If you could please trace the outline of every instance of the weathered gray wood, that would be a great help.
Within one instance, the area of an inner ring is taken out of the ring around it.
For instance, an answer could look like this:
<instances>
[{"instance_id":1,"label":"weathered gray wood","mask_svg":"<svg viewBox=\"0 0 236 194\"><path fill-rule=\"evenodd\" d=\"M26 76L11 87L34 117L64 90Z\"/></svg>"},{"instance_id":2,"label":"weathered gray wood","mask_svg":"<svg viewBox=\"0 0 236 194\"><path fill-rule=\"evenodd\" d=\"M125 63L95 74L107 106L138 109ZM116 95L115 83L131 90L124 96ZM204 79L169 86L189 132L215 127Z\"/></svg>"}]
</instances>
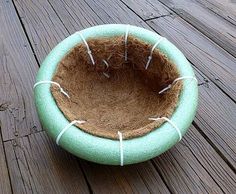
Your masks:
<instances>
[{"instance_id":1,"label":"weathered gray wood","mask_svg":"<svg viewBox=\"0 0 236 194\"><path fill-rule=\"evenodd\" d=\"M18 10L21 19L27 32L35 53L40 63L41 63L52 48L59 42L65 38L68 34L60 19L57 15L53 10L50 5L47 1L37 1L23 0L19 0L14 2Z\"/></svg>"},{"instance_id":2,"label":"weathered gray wood","mask_svg":"<svg viewBox=\"0 0 236 194\"><path fill-rule=\"evenodd\" d=\"M232 0L197 0L197 2L201 3L205 7L216 14L222 17L226 20L235 25L236 27L236 2Z\"/></svg>"},{"instance_id":3,"label":"weathered gray wood","mask_svg":"<svg viewBox=\"0 0 236 194\"><path fill-rule=\"evenodd\" d=\"M27 177L27 179L25 174L29 173L29 172L26 168L23 172L19 170L21 164L23 164L21 160L18 160L15 154L14 147L13 149L13 144L16 145L15 140L14 142L8 141L9 142L5 142L4 146L6 147L6 157L9 169L9 171L12 187L13 193L31 193L33 192L31 186L29 182L29 177ZM37 171L39 170L38 168Z\"/></svg>"},{"instance_id":4,"label":"weathered gray wood","mask_svg":"<svg viewBox=\"0 0 236 194\"><path fill-rule=\"evenodd\" d=\"M181 18L174 15L170 16L169 17L167 13L166 16L153 20L147 22L151 27L159 33L165 36L178 46L188 59L200 70L205 74L217 85L229 95L236 101L236 58L232 56L223 49L218 46L212 41L205 36L190 25ZM136 4L130 1L129 4L130 8L136 13L142 17L142 13L140 13L140 9L146 9L138 3ZM164 5L154 4L156 9L163 9ZM170 11L170 15L174 12ZM148 10L145 11L148 12Z\"/></svg>"},{"instance_id":5,"label":"weathered gray wood","mask_svg":"<svg viewBox=\"0 0 236 194\"><path fill-rule=\"evenodd\" d=\"M225 162L212 147L208 143L200 134L200 133L196 131L196 128L192 127L190 129L181 143L180 142L181 146L177 144L176 148L184 155L190 151L193 155L201 164L208 173L215 181L225 194L226 193L233 193L236 189L236 174L227 166ZM187 156L184 157L187 159Z\"/></svg>"},{"instance_id":6,"label":"weathered gray wood","mask_svg":"<svg viewBox=\"0 0 236 194\"><path fill-rule=\"evenodd\" d=\"M13 189L14 193L83 193L87 193L88 189L83 178L83 176L80 170L80 163L81 163L89 183L94 193L130 193L131 191L137 193L146 193L159 191L161 193L170 193L153 166L150 162L144 165L139 164L132 167L126 167L124 168L100 165L79 160L58 147L43 131L39 133L33 134L28 137L24 137L10 142L5 142L7 159L9 166Z\"/></svg>"},{"instance_id":7,"label":"weathered gray wood","mask_svg":"<svg viewBox=\"0 0 236 194\"><path fill-rule=\"evenodd\" d=\"M133 10L144 20L149 20L155 18L161 17L172 14L168 8L158 1L154 0L120 0Z\"/></svg>"},{"instance_id":8,"label":"weathered gray wood","mask_svg":"<svg viewBox=\"0 0 236 194\"><path fill-rule=\"evenodd\" d=\"M36 71L38 70L38 65L36 61L20 22L11 1L5 1L1 0L0 3L0 57L0 104L1 109L0 114L1 126L3 141L12 139L18 136L22 136L41 130L38 120L33 101L33 89L32 89L35 78Z\"/></svg>"},{"instance_id":9,"label":"weathered gray wood","mask_svg":"<svg viewBox=\"0 0 236 194\"><path fill-rule=\"evenodd\" d=\"M161 155L161 156L154 159L154 162L162 175L169 188L172 193L223 193L223 192L210 175L208 171L198 162L197 158L193 155L192 150L189 149L187 144L185 144L187 137L182 142L178 143L175 147ZM192 131L197 129L191 128Z\"/></svg>"},{"instance_id":10,"label":"weathered gray wood","mask_svg":"<svg viewBox=\"0 0 236 194\"><path fill-rule=\"evenodd\" d=\"M46 56L55 45L63 39L78 30L95 25L107 23L128 23L136 25L148 27L141 19L135 16L128 8L123 10L124 4L118 1L115 8L111 3L107 2L87 1L78 1L74 0L70 1L37 1L23 0L14 1L18 10L30 39L36 55L40 63L43 61ZM112 18L109 13L113 13L114 15ZM55 8L57 13L53 12ZM50 7L51 4L54 8Z\"/></svg>"},{"instance_id":11,"label":"weathered gray wood","mask_svg":"<svg viewBox=\"0 0 236 194\"><path fill-rule=\"evenodd\" d=\"M5 159L5 155L2 143L2 139L1 134L0 132L0 193L6 194L10 194L11 192L11 187L9 177L8 171ZM0 126L0 131L1 129L1 124Z\"/></svg>"},{"instance_id":12,"label":"weathered gray wood","mask_svg":"<svg viewBox=\"0 0 236 194\"><path fill-rule=\"evenodd\" d=\"M210 79L235 100L236 100L236 59L219 47L214 43L200 33L185 21L178 17L166 16L168 17L159 18L148 22L149 25L162 35L166 37L181 49L181 50L186 56L198 69L206 74Z\"/></svg>"},{"instance_id":13,"label":"weathered gray wood","mask_svg":"<svg viewBox=\"0 0 236 194\"><path fill-rule=\"evenodd\" d=\"M236 26L228 22L214 13L207 9L206 9L200 4L193 0L160 0L161 2L167 6L181 17L183 18L204 34L210 38L215 42L234 56L236 57Z\"/></svg>"},{"instance_id":14,"label":"weathered gray wood","mask_svg":"<svg viewBox=\"0 0 236 194\"><path fill-rule=\"evenodd\" d=\"M41 130L41 127L38 121L33 101L33 92L32 88L35 81L35 75L38 69L38 65L29 44L13 5L11 1L0 1L0 15L1 23L0 34L1 39L0 60L1 64L0 65L0 108L1 128L3 136L3 140L13 139L19 136L24 136ZM25 151L24 153L19 146L16 153L9 141L5 145L7 155L7 159L11 180L12 188L15 193L31 193L41 189L42 190L49 190L53 186L57 186L60 191L60 182L55 179L58 183L57 185L49 185L51 180L47 182L45 177L47 170L50 175L50 171L47 166L43 166L42 153L38 156L37 160L42 161L39 166L33 166L35 161L31 160L31 156L28 155L26 160ZM45 185L40 185L37 179L33 180L31 178L39 172L43 172L41 179L45 181ZM2 171L4 180L2 183L7 184L8 177L5 170ZM30 171L28 168L29 163L33 162ZM80 174L81 181L84 181L83 175ZM42 146L39 142L38 147ZM34 151L36 155L39 152ZM4 159L3 155L0 159ZM66 181L70 179L68 177Z\"/></svg>"},{"instance_id":15,"label":"weathered gray wood","mask_svg":"<svg viewBox=\"0 0 236 194\"><path fill-rule=\"evenodd\" d=\"M204 73L211 78L211 80L217 84L233 98L236 99L236 59L230 55L200 33L197 31L187 23L178 17L166 16L168 17L159 18L148 22L156 31L165 36L179 47L193 64ZM196 122L207 136L219 149L223 153L233 166L235 166L236 151L235 138L235 127L236 125L234 119L236 117L235 113L236 105L229 99L212 84L208 84L209 88L200 89L200 99L199 103L200 105L198 113L197 112ZM228 116L222 117L222 114ZM219 114L215 114L216 110ZM136 9L135 12L139 13Z\"/></svg>"},{"instance_id":16,"label":"weathered gray wood","mask_svg":"<svg viewBox=\"0 0 236 194\"><path fill-rule=\"evenodd\" d=\"M139 164L131 165L123 167L117 166L108 166L87 162L82 162L82 166L85 170L87 179L91 186L94 193L141 193L139 194L146 193L169 193L169 191L165 185L157 172L150 161Z\"/></svg>"},{"instance_id":17,"label":"weathered gray wood","mask_svg":"<svg viewBox=\"0 0 236 194\"><path fill-rule=\"evenodd\" d=\"M236 104L230 99L222 92L211 82L207 82L199 87L199 103L198 110L196 116L194 120L202 132L209 140L227 159L232 165L235 171L236 169L236 132L235 134L236 128ZM197 75L198 79L202 81L199 82L203 82L198 73Z\"/></svg>"},{"instance_id":18,"label":"weathered gray wood","mask_svg":"<svg viewBox=\"0 0 236 194\"><path fill-rule=\"evenodd\" d=\"M236 96L236 76L233 59L225 56L220 52L216 45L210 43L206 46L200 49L199 46L205 42L197 33L194 29L185 22L177 17L173 18L168 16L147 22L161 34L177 45L198 69L210 76L212 72L216 72L221 78L218 77L215 81L220 83L224 76L229 76L224 82L230 84L234 89L233 96ZM195 120L202 130L207 136L222 152L235 167L236 164L236 145L234 140L236 136L235 132L236 128L235 120L236 116L236 104L231 100L213 84L209 82L208 88L200 86L200 95L199 106ZM212 67L212 63L217 62L217 66ZM222 67L218 66L222 64Z\"/></svg>"},{"instance_id":19,"label":"weathered gray wood","mask_svg":"<svg viewBox=\"0 0 236 194\"><path fill-rule=\"evenodd\" d=\"M10 141L4 143L6 150L7 161L9 166L12 186L14 193L89 193L89 190L82 173L79 164L76 160L72 155L67 153L61 149L43 132L39 132L31 135L28 137L23 137L16 140Z\"/></svg>"},{"instance_id":20,"label":"weathered gray wood","mask_svg":"<svg viewBox=\"0 0 236 194\"><path fill-rule=\"evenodd\" d=\"M171 192L176 193L234 193L236 189L236 176L234 172L229 168L223 160L193 126L189 130L186 135L181 142L176 145L176 146L159 157L155 158L154 161L162 176L168 185ZM216 182L218 186L214 183Z\"/></svg>"},{"instance_id":21,"label":"weathered gray wood","mask_svg":"<svg viewBox=\"0 0 236 194\"><path fill-rule=\"evenodd\" d=\"M148 28L150 28L145 23L145 22L138 17L123 4L122 2L114 0L103 1L101 0L97 1L91 0L85 0L86 4L90 7L92 12L89 13L95 15L97 15L97 17L101 19L103 23L121 23L134 25L138 26L142 26ZM75 7L79 8L79 4L80 3L75 0L70 1L73 2ZM57 2L54 0L50 0L55 2ZM81 10L81 12L83 8L82 6Z\"/></svg>"},{"instance_id":22,"label":"weathered gray wood","mask_svg":"<svg viewBox=\"0 0 236 194\"><path fill-rule=\"evenodd\" d=\"M231 145L224 145L221 140L218 139L213 141L214 147L218 146L219 150L224 154L224 159L231 162L233 169L233 171L220 156L217 151L201 135L193 125L189 130L189 131L180 143L179 143L173 148L164 154L154 160L157 166L158 171L164 179L172 193L190 193L194 192L199 193L217 193L221 192L228 193L233 193L236 189L236 176L234 172L236 167L235 158L235 145L234 141ZM206 108L206 103L209 109L211 106L211 99L206 99L205 92L210 88L215 88L210 90L211 92L217 90L216 86L209 82L207 82L199 87L200 91L199 109L198 114L202 112L206 114L214 114L214 111L210 111L206 112L202 107ZM209 128L212 136L216 136L221 131L216 132L212 132L210 126L201 126L200 130L205 133ZM226 137L229 138L225 144L230 144L235 138L235 133L231 131L229 136ZM202 84L204 80L203 77L195 70L198 79ZM227 127L221 129L227 136L228 125ZM221 99L218 93L213 92L216 99ZM198 115L195 120L198 124L197 120L202 115ZM219 188L215 186L214 182L216 182ZM212 122L218 122L216 118ZM229 113L235 115L235 112ZM235 107L235 103L231 105ZM209 179L210 176L213 180ZM228 111L226 109L222 111ZM235 116L231 117L235 119ZM221 191L217 190L220 188ZM236 122L232 120L231 122ZM233 155L226 155L231 154Z\"/></svg>"}]
</instances>

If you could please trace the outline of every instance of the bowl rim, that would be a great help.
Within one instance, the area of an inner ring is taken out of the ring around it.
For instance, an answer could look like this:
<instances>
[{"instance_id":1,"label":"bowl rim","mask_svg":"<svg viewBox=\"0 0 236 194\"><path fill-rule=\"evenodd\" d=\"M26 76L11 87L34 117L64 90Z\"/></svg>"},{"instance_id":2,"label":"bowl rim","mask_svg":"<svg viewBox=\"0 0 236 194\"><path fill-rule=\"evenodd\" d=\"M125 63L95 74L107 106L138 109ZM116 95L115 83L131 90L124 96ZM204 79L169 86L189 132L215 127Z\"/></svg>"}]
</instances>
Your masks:
<instances>
[{"instance_id":1,"label":"bowl rim","mask_svg":"<svg viewBox=\"0 0 236 194\"><path fill-rule=\"evenodd\" d=\"M84 131L75 126L71 126L62 136L60 140L60 146L71 153L81 158L98 163L114 165L120 165L120 141L116 140L95 136ZM145 161L159 155L169 149L178 142L179 136L174 127L166 122L158 128L143 136L125 140L123 140L123 149L124 165ZM43 126L47 132L55 141L61 130L70 123L65 117L59 108L58 108L50 90L50 84L40 84L34 90L35 103L39 118ZM196 113L198 98L198 89L197 82L187 79L183 80L183 87L179 99L178 104L170 119L179 129L183 137L191 124ZM36 82L47 80L51 80L58 64L67 53L76 45L83 42L77 31L59 43L48 55L43 62L37 74ZM192 68L188 61L178 48L176 48L168 39L163 39L157 47L162 52L173 62L176 64L181 76L195 76ZM127 24L106 24L91 27L80 31L84 38L89 38L124 35L127 28ZM161 36L156 33L140 27L129 25L129 34L130 34L150 44L154 45Z\"/></svg>"}]
</instances>

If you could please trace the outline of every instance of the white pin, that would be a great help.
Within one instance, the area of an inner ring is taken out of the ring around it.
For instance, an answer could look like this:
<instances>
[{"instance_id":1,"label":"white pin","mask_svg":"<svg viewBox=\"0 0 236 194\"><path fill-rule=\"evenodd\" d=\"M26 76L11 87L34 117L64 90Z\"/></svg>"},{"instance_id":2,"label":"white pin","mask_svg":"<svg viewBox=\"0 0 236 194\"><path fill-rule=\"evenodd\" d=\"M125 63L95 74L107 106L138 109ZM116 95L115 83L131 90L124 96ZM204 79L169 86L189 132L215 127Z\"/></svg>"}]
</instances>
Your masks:
<instances>
[{"instance_id":1,"label":"white pin","mask_svg":"<svg viewBox=\"0 0 236 194\"><path fill-rule=\"evenodd\" d=\"M125 61L127 61L128 47L127 49L128 37L130 25L128 25L126 26L125 39Z\"/></svg>"},{"instance_id":2,"label":"white pin","mask_svg":"<svg viewBox=\"0 0 236 194\"><path fill-rule=\"evenodd\" d=\"M109 65L107 61L103 59L103 63L106 65L106 69L110 68L109 67Z\"/></svg>"},{"instance_id":3,"label":"white pin","mask_svg":"<svg viewBox=\"0 0 236 194\"><path fill-rule=\"evenodd\" d=\"M95 65L95 63L92 53L92 51L91 51L89 46L87 42L83 36L81 32L75 32L78 33L85 45L87 49L87 52L93 65Z\"/></svg>"},{"instance_id":4,"label":"white pin","mask_svg":"<svg viewBox=\"0 0 236 194\"><path fill-rule=\"evenodd\" d=\"M34 84L33 88L35 89L38 85L43 84L54 84L58 86L60 90L60 92L64 94L67 98L70 98L68 94L69 93L66 93L62 87L61 87L59 83L52 81L44 80L46 81L40 81Z\"/></svg>"},{"instance_id":5,"label":"white pin","mask_svg":"<svg viewBox=\"0 0 236 194\"><path fill-rule=\"evenodd\" d=\"M62 136L72 125L77 124L75 123L82 124L86 122L87 121L79 120L75 120L70 123L63 129L61 131L57 137L56 140L57 145L59 145L59 142Z\"/></svg>"},{"instance_id":6,"label":"white pin","mask_svg":"<svg viewBox=\"0 0 236 194\"><path fill-rule=\"evenodd\" d=\"M160 36L157 41L154 45L151 50L151 52L148 58L147 65L146 63L145 69L147 70L149 66L152 59L152 57L154 50L158 45L159 43L160 45L160 42L164 39L166 39L164 37Z\"/></svg>"},{"instance_id":7,"label":"white pin","mask_svg":"<svg viewBox=\"0 0 236 194\"><path fill-rule=\"evenodd\" d=\"M108 78L110 78L110 75L104 72L103 71L103 75Z\"/></svg>"},{"instance_id":8,"label":"white pin","mask_svg":"<svg viewBox=\"0 0 236 194\"><path fill-rule=\"evenodd\" d=\"M109 65L107 61L103 59L103 62L106 66L106 71L109 67ZM103 75L108 78L110 78L110 75L108 73L104 72L103 71Z\"/></svg>"},{"instance_id":9,"label":"white pin","mask_svg":"<svg viewBox=\"0 0 236 194\"><path fill-rule=\"evenodd\" d=\"M124 162L123 149L123 139L122 134L119 130L118 132L119 139L120 143L119 145L120 157L120 166L123 166Z\"/></svg>"},{"instance_id":10,"label":"white pin","mask_svg":"<svg viewBox=\"0 0 236 194\"><path fill-rule=\"evenodd\" d=\"M159 90L159 94L161 94L166 91L168 90L177 82L184 79L192 79L196 81L197 82L198 82L196 78L192 76L185 76L177 78L174 80L174 81L165 88L160 91Z\"/></svg>"},{"instance_id":11,"label":"white pin","mask_svg":"<svg viewBox=\"0 0 236 194\"><path fill-rule=\"evenodd\" d=\"M182 135L180 130L171 120L166 117L163 117L159 118L149 118L149 120L157 121L160 120L164 120L171 124L175 129L177 131L179 138L179 142L182 138Z\"/></svg>"}]
</instances>

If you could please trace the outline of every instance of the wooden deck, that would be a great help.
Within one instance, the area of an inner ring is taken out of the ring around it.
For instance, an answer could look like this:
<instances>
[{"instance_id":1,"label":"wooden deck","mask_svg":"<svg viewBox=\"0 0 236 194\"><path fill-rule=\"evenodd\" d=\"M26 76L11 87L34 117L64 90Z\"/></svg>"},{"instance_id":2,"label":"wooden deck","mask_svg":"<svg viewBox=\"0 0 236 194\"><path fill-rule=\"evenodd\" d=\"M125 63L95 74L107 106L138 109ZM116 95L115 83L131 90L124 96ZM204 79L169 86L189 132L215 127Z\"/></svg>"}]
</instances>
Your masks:
<instances>
[{"instance_id":1,"label":"wooden deck","mask_svg":"<svg viewBox=\"0 0 236 194\"><path fill-rule=\"evenodd\" d=\"M0 0L0 124L1 128L0 141L0 193L122 193L225 193L236 194L236 49L236 1L230 0L99 0ZM199 81L200 98L198 111L193 123L184 139L170 150L155 159L140 164L123 167L118 167L99 165L79 159L69 154L52 142L41 127L36 113L33 98L33 85L40 64L53 47L63 39L76 31L95 25L106 23L127 23L139 26L155 31L173 42L185 55L194 67L196 75Z\"/></svg>"}]
</instances>

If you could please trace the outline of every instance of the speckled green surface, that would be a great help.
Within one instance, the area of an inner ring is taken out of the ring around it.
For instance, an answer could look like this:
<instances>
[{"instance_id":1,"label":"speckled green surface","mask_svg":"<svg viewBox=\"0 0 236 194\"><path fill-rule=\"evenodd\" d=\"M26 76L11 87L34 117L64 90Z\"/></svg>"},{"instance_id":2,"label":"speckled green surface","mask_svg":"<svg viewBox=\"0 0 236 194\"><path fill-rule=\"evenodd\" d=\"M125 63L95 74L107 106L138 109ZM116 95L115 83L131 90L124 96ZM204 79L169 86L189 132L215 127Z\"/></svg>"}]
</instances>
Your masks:
<instances>
[{"instance_id":1,"label":"speckled green surface","mask_svg":"<svg viewBox=\"0 0 236 194\"><path fill-rule=\"evenodd\" d=\"M60 140L60 146L71 153L86 160L104 164L119 165L120 163L119 141L94 136L87 133L74 126L72 126L65 132ZM123 140L124 160L124 165L129 164L136 163L147 160L159 155L169 149L178 142L179 135L174 128L168 123L164 123L161 127L144 136L128 140ZM69 124L69 122L58 108L50 91L50 84L42 84L37 86L34 90L36 108L41 122L48 134L55 140L57 136L63 128ZM182 82L184 83L178 106L170 119L174 122L181 131L182 135L184 135L191 124L196 112L198 97L198 91L197 82L187 79ZM37 76L36 82L44 80L51 80L58 63L69 50L82 41L79 35L75 33L64 40L53 49L42 64ZM195 76L189 63L181 52L171 43L168 40L164 39L157 47L169 57L178 67L181 76ZM109 36L124 35L126 29L126 25L120 24L110 24L104 25L96 26L80 31L85 38L92 37ZM129 33L153 45L154 45L159 37L159 35L148 30L134 26L130 26Z\"/></svg>"}]
</instances>

